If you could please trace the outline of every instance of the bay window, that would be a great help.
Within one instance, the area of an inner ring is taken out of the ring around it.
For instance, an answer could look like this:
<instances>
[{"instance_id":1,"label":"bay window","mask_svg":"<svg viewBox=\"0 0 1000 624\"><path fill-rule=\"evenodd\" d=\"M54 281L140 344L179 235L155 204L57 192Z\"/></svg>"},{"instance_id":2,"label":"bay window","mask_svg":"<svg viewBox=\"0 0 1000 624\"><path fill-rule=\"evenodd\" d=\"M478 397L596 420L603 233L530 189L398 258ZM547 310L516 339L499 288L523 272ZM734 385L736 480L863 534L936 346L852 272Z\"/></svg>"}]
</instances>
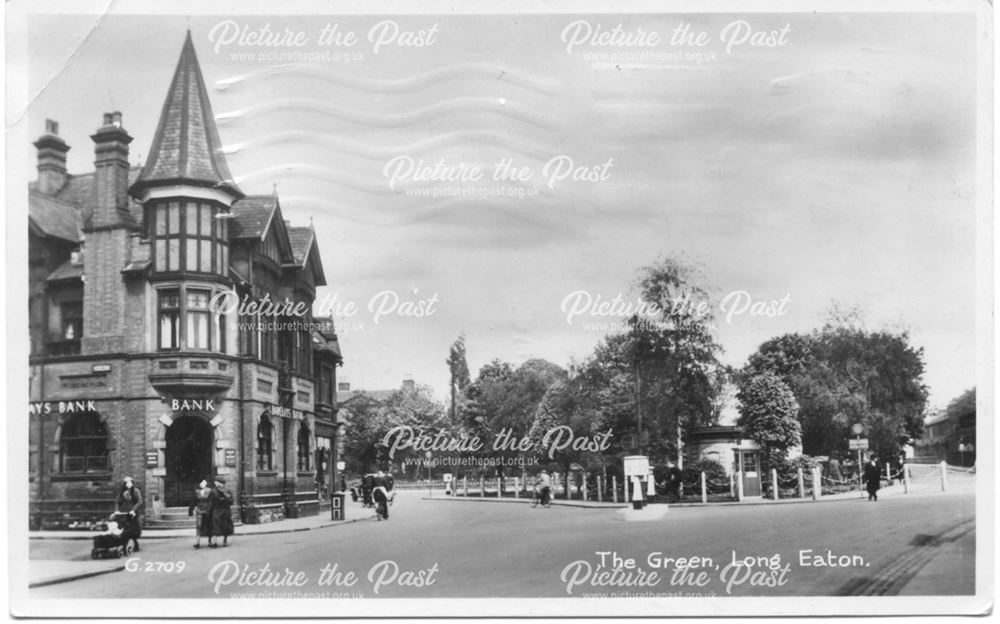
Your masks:
<instances>
[{"instance_id":1,"label":"bay window","mask_svg":"<svg viewBox=\"0 0 1000 624\"><path fill-rule=\"evenodd\" d=\"M226 319L222 310L214 310L210 303L219 292L206 288L162 288L158 292L158 349L163 350L213 350L221 353L225 353Z\"/></svg>"},{"instance_id":2,"label":"bay window","mask_svg":"<svg viewBox=\"0 0 1000 624\"><path fill-rule=\"evenodd\" d=\"M153 267L155 272L187 272L226 275L228 268L228 225L226 219L219 217L228 213L225 208L205 202L187 201L168 201L147 207L147 232L152 241L153 255Z\"/></svg>"}]
</instances>

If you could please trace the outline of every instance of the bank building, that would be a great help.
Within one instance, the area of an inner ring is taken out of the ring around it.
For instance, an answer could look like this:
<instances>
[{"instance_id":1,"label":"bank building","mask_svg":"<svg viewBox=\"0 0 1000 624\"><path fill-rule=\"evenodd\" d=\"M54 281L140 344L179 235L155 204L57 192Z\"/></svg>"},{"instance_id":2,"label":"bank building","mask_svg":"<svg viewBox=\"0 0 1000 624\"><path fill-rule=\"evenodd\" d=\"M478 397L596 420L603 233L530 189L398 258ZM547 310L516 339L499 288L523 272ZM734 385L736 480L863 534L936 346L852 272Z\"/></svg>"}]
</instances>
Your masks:
<instances>
[{"instance_id":1,"label":"bank building","mask_svg":"<svg viewBox=\"0 0 1000 624\"><path fill-rule=\"evenodd\" d=\"M310 316L317 288L326 284L318 240L312 226L293 226L283 219L278 194L248 195L236 185L228 167L190 33L187 34L144 166L129 166L130 137L120 112L107 113L92 136L95 170L81 175L67 172L67 146L55 121L47 120L44 134L36 141L38 178L29 184L30 460L30 523L33 528L84 528L110 514L124 477L131 476L144 494L146 527L188 526L187 507L199 480L221 476L235 496L241 521L254 524L313 514L330 505L340 444L336 407L336 369L343 360L332 322ZM243 302L284 302L283 316L248 314ZM288 304L301 304L306 313L299 315Z\"/></svg>"}]
</instances>

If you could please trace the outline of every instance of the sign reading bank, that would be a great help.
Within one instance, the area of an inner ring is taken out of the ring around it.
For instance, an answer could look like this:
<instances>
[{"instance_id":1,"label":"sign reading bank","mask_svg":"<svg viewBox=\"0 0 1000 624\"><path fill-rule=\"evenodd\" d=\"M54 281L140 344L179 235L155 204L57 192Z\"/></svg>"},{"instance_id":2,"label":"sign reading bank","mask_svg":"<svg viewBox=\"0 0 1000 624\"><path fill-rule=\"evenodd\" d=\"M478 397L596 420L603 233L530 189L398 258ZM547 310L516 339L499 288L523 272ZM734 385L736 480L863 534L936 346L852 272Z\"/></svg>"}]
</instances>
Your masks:
<instances>
[{"instance_id":1,"label":"sign reading bank","mask_svg":"<svg viewBox=\"0 0 1000 624\"><path fill-rule=\"evenodd\" d=\"M90 412L96 411L95 400L74 400L76 401L40 402L33 402L29 403L29 413L33 415L48 414L55 412L62 414Z\"/></svg>"}]
</instances>

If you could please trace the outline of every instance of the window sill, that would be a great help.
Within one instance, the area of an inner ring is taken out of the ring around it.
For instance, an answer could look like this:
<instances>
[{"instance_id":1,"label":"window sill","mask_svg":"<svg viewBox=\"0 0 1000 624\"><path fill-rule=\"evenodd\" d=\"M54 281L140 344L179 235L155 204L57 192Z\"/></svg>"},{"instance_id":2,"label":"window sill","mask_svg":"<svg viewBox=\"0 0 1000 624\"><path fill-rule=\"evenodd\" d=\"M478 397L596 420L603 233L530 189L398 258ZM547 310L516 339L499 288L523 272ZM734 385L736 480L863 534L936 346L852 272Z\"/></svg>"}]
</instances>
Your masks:
<instances>
[{"instance_id":1,"label":"window sill","mask_svg":"<svg viewBox=\"0 0 1000 624\"><path fill-rule=\"evenodd\" d=\"M65 474L54 474L49 478L50 482L69 482L92 481L112 481L112 473L107 472L105 473L85 473L73 474L69 473Z\"/></svg>"},{"instance_id":2,"label":"window sill","mask_svg":"<svg viewBox=\"0 0 1000 624\"><path fill-rule=\"evenodd\" d=\"M258 477L276 477L279 473L276 471L261 471L259 470L254 474Z\"/></svg>"},{"instance_id":3,"label":"window sill","mask_svg":"<svg viewBox=\"0 0 1000 624\"><path fill-rule=\"evenodd\" d=\"M317 474L316 473L315 471L304 471L301 470L297 471L297 476L300 477L313 477Z\"/></svg>"}]
</instances>

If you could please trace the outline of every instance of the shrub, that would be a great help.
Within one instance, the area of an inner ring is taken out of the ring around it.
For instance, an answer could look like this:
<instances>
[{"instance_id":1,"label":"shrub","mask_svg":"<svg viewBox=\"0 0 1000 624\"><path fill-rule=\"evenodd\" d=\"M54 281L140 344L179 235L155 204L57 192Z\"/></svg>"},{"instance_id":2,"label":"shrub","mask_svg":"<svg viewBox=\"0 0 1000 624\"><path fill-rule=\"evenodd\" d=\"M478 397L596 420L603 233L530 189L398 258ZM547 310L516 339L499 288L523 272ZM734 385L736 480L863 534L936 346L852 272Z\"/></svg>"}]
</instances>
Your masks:
<instances>
[{"instance_id":1,"label":"shrub","mask_svg":"<svg viewBox=\"0 0 1000 624\"><path fill-rule=\"evenodd\" d=\"M688 485L693 484L700 484L700 472L706 472L706 479L709 483L714 482L728 482L728 474L724 466L716 460L703 458L685 466L683 470L683 482Z\"/></svg>"}]
</instances>

